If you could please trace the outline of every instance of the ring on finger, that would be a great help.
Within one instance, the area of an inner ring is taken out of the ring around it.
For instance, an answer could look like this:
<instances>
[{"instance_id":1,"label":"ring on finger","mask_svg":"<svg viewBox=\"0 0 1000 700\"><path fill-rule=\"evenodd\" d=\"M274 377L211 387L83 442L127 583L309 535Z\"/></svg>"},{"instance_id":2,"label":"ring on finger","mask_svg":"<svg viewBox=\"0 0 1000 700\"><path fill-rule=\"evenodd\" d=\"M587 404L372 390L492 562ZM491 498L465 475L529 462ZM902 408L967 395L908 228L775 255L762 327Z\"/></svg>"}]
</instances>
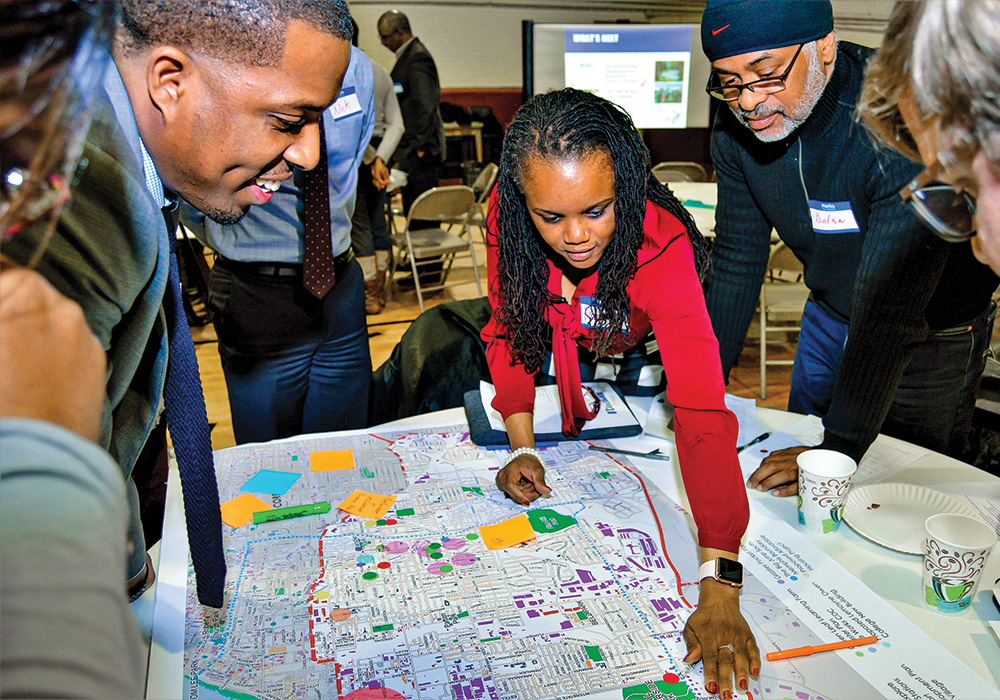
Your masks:
<instances>
[{"instance_id":1,"label":"ring on finger","mask_svg":"<svg viewBox=\"0 0 1000 700\"><path fill-rule=\"evenodd\" d=\"M731 643L729 644L720 646L717 650L721 650L726 649L733 653L735 653L735 648Z\"/></svg>"}]
</instances>

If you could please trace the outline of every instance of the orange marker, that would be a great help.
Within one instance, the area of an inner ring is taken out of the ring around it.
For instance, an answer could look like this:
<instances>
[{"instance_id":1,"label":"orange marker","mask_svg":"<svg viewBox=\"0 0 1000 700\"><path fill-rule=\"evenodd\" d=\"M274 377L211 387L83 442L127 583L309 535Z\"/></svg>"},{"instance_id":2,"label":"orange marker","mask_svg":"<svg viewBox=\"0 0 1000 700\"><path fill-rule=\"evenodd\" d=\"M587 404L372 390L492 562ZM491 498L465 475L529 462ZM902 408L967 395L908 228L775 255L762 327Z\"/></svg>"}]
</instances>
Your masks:
<instances>
[{"instance_id":1,"label":"orange marker","mask_svg":"<svg viewBox=\"0 0 1000 700\"><path fill-rule=\"evenodd\" d=\"M873 636L861 638L820 645L810 646L806 646L785 650L781 650L767 653L765 658L769 661L773 661L806 656L821 652L843 649L877 643L877 637Z\"/></svg>"}]
</instances>

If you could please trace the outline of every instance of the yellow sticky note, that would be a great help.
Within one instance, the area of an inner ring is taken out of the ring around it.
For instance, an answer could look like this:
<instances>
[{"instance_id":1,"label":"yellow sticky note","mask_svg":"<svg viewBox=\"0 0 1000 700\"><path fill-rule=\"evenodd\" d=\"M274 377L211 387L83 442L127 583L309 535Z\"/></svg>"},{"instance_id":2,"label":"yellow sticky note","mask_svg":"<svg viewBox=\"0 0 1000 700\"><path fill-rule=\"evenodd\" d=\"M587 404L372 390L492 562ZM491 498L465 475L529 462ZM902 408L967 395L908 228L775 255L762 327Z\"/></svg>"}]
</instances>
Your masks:
<instances>
[{"instance_id":1,"label":"yellow sticky note","mask_svg":"<svg viewBox=\"0 0 1000 700\"><path fill-rule=\"evenodd\" d=\"M317 452L310 453L310 470L314 472L318 471L345 470L356 468L352 449L345 450L337 450Z\"/></svg>"},{"instance_id":2,"label":"yellow sticky note","mask_svg":"<svg viewBox=\"0 0 1000 700\"><path fill-rule=\"evenodd\" d=\"M375 520L381 519L388 511L396 501L397 496L387 496L370 493L357 489L338 505L339 509L357 516Z\"/></svg>"},{"instance_id":3,"label":"yellow sticky note","mask_svg":"<svg viewBox=\"0 0 1000 700\"><path fill-rule=\"evenodd\" d=\"M231 527L236 528L250 523L254 512L273 510L273 506L266 503L251 494L245 494L220 504L222 521Z\"/></svg>"},{"instance_id":4,"label":"yellow sticky note","mask_svg":"<svg viewBox=\"0 0 1000 700\"><path fill-rule=\"evenodd\" d=\"M492 526L480 526L479 530L486 548L493 550L503 549L526 542L535 538L535 533L526 514L522 514Z\"/></svg>"}]
</instances>

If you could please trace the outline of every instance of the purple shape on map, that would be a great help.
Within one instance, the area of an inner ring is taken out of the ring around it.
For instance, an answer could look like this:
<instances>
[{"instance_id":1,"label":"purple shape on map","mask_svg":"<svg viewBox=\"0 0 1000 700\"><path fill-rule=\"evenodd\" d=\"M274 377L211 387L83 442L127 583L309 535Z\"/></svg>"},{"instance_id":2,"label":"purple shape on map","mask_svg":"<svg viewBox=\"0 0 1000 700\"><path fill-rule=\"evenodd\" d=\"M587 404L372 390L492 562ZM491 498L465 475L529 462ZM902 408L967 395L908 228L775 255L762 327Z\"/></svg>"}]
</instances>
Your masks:
<instances>
[{"instance_id":1,"label":"purple shape on map","mask_svg":"<svg viewBox=\"0 0 1000 700\"><path fill-rule=\"evenodd\" d=\"M409 550L409 546L406 542L400 541L393 541L386 544L384 551L390 554L401 554L406 552Z\"/></svg>"},{"instance_id":2,"label":"purple shape on map","mask_svg":"<svg viewBox=\"0 0 1000 700\"><path fill-rule=\"evenodd\" d=\"M466 545L466 540L457 538L452 538L448 539L442 539L442 548L444 549L453 551L462 549Z\"/></svg>"},{"instance_id":3,"label":"purple shape on map","mask_svg":"<svg viewBox=\"0 0 1000 700\"><path fill-rule=\"evenodd\" d=\"M528 610L526 615L530 618L534 618L539 616L541 614L536 610Z\"/></svg>"},{"instance_id":4,"label":"purple shape on map","mask_svg":"<svg viewBox=\"0 0 1000 700\"><path fill-rule=\"evenodd\" d=\"M594 582L596 579L590 572L586 570L577 569L576 571L582 584Z\"/></svg>"},{"instance_id":5,"label":"purple shape on map","mask_svg":"<svg viewBox=\"0 0 1000 700\"><path fill-rule=\"evenodd\" d=\"M800 698L802 700L809 700L810 696L808 693L800 691L799 691L797 692L796 693L796 697Z\"/></svg>"},{"instance_id":6,"label":"purple shape on map","mask_svg":"<svg viewBox=\"0 0 1000 700\"><path fill-rule=\"evenodd\" d=\"M428 566L427 571L433 575L442 576L446 575L448 572L441 571L441 568L444 564L441 562L435 562Z\"/></svg>"},{"instance_id":7,"label":"purple shape on map","mask_svg":"<svg viewBox=\"0 0 1000 700\"><path fill-rule=\"evenodd\" d=\"M573 626L571 621L563 621L561 624L561 628L565 629L572 628L572 625Z\"/></svg>"},{"instance_id":8,"label":"purple shape on map","mask_svg":"<svg viewBox=\"0 0 1000 700\"><path fill-rule=\"evenodd\" d=\"M477 560L477 556L470 552L461 552L454 555L451 559L451 563L457 566L468 566L474 564Z\"/></svg>"}]
</instances>

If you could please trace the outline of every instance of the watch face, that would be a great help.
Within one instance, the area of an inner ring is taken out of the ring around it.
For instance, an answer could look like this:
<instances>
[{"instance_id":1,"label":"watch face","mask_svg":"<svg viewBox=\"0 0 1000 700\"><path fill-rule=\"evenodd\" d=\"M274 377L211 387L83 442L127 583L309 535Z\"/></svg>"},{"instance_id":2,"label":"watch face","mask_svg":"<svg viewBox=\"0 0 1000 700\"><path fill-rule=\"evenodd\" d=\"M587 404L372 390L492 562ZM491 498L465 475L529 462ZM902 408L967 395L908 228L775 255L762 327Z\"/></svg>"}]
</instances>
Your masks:
<instances>
[{"instance_id":1,"label":"watch face","mask_svg":"<svg viewBox=\"0 0 1000 700\"><path fill-rule=\"evenodd\" d=\"M716 567L717 577L720 580L735 585L742 585L743 581L743 566L739 562L724 558L718 558Z\"/></svg>"}]
</instances>

